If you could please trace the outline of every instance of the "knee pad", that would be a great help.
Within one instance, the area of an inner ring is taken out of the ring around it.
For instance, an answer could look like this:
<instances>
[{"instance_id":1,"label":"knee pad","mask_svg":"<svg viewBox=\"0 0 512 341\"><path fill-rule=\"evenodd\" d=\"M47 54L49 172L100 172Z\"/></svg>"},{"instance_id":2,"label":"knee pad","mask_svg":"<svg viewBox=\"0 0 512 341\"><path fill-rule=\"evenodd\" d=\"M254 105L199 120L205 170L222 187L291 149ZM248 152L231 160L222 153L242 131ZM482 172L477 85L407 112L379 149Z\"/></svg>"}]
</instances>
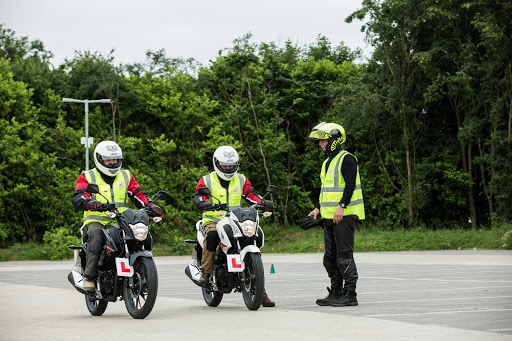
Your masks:
<instances>
[{"instance_id":1,"label":"knee pad","mask_svg":"<svg viewBox=\"0 0 512 341\"><path fill-rule=\"evenodd\" d=\"M93 254L97 255L101 255L103 248L105 244L105 238L103 232L103 230L99 229L95 230L94 230L89 234L87 242L87 251Z\"/></svg>"},{"instance_id":2,"label":"knee pad","mask_svg":"<svg viewBox=\"0 0 512 341\"><path fill-rule=\"evenodd\" d=\"M220 242L220 238L217 231L209 231L206 237L206 250L209 251L213 252L216 251L217 247Z\"/></svg>"}]
</instances>

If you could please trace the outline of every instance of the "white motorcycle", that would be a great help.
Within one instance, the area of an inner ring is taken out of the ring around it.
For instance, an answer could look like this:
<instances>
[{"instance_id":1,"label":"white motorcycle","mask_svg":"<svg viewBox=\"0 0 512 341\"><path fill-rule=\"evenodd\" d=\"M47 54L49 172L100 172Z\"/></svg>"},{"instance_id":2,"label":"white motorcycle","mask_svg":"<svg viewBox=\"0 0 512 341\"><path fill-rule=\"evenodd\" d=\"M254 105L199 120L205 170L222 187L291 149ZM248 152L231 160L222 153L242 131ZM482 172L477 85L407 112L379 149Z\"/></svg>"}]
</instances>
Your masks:
<instances>
[{"instance_id":1,"label":"white motorcycle","mask_svg":"<svg viewBox=\"0 0 512 341\"><path fill-rule=\"evenodd\" d=\"M245 304L249 310L256 310L260 308L263 298L265 288L264 271L260 250L264 244L264 234L259 224L259 216L269 217L273 212L261 212L266 208L260 204L255 204L250 207L231 209L225 204L213 205L213 210L227 212L218 214L221 219L217 224L217 231L221 241L217 248L213 272L210 278L210 284L206 287L202 287L203 298L208 306L215 307L219 305L225 293L229 293L233 290L242 293ZM202 220L196 222L197 240L185 240L185 243L194 245L194 249L192 254L193 264L188 265L185 270L186 275L197 285L201 274L201 267L202 246L205 238L205 234L202 225ZM199 188L199 194L212 197L211 192L207 187ZM269 185L264 196L275 191L276 187Z\"/></svg>"}]
</instances>

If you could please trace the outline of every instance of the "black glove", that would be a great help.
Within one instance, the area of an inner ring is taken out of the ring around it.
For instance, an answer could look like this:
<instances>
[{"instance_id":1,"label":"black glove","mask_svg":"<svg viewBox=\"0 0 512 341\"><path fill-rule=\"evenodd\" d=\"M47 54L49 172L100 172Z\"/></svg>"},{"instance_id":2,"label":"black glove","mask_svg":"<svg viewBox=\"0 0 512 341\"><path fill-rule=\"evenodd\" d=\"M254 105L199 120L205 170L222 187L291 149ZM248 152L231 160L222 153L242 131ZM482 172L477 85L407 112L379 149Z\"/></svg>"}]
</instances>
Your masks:
<instances>
[{"instance_id":1,"label":"black glove","mask_svg":"<svg viewBox=\"0 0 512 341\"><path fill-rule=\"evenodd\" d=\"M162 209L157 205L153 203L149 203L145 205L147 206L146 207L150 209L156 216L162 216Z\"/></svg>"},{"instance_id":2,"label":"black glove","mask_svg":"<svg viewBox=\"0 0 512 341\"><path fill-rule=\"evenodd\" d=\"M205 211L212 210L213 208L213 204L207 201L203 201L199 203L198 206L199 209Z\"/></svg>"},{"instance_id":3,"label":"black glove","mask_svg":"<svg viewBox=\"0 0 512 341\"><path fill-rule=\"evenodd\" d=\"M268 200L262 200L261 203L265 208L266 210L271 211L275 209L275 206L273 202Z\"/></svg>"},{"instance_id":4,"label":"black glove","mask_svg":"<svg viewBox=\"0 0 512 341\"><path fill-rule=\"evenodd\" d=\"M304 230L307 230L313 227L321 225L321 218L319 215L316 220L313 215L308 215L300 221L300 228Z\"/></svg>"},{"instance_id":5,"label":"black glove","mask_svg":"<svg viewBox=\"0 0 512 341\"><path fill-rule=\"evenodd\" d=\"M86 209L90 211L96 211L101 212L110 210L109 209L109 205L102 203L99 201L95 200L91 200L87 205L86 203Z\"/></svg>"}]
</instances>

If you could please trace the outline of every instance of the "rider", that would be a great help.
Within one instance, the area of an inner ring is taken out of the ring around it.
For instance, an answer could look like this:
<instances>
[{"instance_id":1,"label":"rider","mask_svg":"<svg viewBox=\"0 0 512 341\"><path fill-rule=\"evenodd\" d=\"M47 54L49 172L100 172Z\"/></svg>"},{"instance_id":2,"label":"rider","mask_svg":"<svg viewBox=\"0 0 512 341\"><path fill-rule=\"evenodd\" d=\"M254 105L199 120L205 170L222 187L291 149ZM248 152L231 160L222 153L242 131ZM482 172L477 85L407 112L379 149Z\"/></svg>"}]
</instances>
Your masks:
<instances>
[{"instance_id":1,"label":"rider","mask_svg":"<svg viewBox=\"0 0 512 341\"><path fill-rule=\"evenodd\" d=\"M216 227L216 223L221 220L217 217L217 212L212 210L213 204L207 200L208 198L197 193L199 188L204 187L209 188L213 196L219 199L221 204L227 204L231 207L236 206L241 207L243 197L249 204L262 203L268 211L274 209L274 205L272 201L264 200L255 190L252 186L248 178L238 172L239 166L239 155L233 147L229 146L221 146L215 150L213 157L213 163L215 171L201 178L198 182L196 188L196 193L193 199L194 205L203 212L202 221L204 231L206 235L202 249L202 263L203 271L198 283L203 286L209 284L209 278L213 271L216 250L220 240ZM267 307L274 307L275 303L271 301L265 291L262 306Z\"/></svg>"},{"instance_id":2,"label":"rider","mask_svg":"<svg viewBox=\"0 0 512 341\"><path fill-rule=\"evenodd\" d=\"M94 150L94 160L96 167L83 173L78 177L75 190L71 200L75 208L84 211L84 225L81 230L83 242L86 247L86 264L84 273L83 290L90 291L95 291L95 282L98 272L98 263L105 244L105 238L102 230L103 226L112 222L114 218L108 217L106 211L108 207L104 196L122 212L128 208L127 195L133 201L137 208L148 207L158 216L163 215L160 207L153 203L149 195L144 192L131 173L127 170L121 170L123 156L122 151L118 144L112 141L101 141ZM103 196L86 192L86 188L89 183L98 185Z\"/></svg>"}]
</instances>

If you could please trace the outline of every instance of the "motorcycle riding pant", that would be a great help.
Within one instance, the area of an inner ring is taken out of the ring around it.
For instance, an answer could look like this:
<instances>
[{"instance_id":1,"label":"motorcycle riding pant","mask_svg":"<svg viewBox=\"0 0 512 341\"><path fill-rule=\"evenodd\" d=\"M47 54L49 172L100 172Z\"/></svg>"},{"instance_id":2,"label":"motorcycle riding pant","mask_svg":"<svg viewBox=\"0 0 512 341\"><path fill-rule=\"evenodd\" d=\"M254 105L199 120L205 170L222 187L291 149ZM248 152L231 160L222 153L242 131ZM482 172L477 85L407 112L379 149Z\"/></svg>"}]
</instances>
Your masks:
<instances>
[{"instance_id":1,"label":"motorcycle riding pant","mask_svg":"<svg viewBox=\"0 0 512 341\"><path fill-rule=\"evenodd\" d=\"M201 264L203 268L203 273L212 275L214 266L216 251L218 245L220 241L218 233L216 229L216 222L207 222L203 227L206 237L203 243Z\"/></svg>"},{"instance_id":2,"label":"motorcycle riding pant","mask_svg":"<svg viewBox=\"0 0 512 341\"><path fill-rule=\"evenodd\" d=\"M356 285L358 278L357 268L353 258L354 240L354 233L359 221L357 216L350 215L343 217L343 220L335 225L332 220L323 219L324 231L324 240L325 248L323 260L323 264L331 280L331 288L338 290L344 289L349 292L356 293Z\"/></svg>"},{"instance_id":3,"label":"motorcycle riding pant","mask_svg":"<svg viewBox=\"0 0 512 341\"><path fill-rule=\"evenodd\" d=\"M91 280L93 280L97 277L98 273L98 263L105 244L105 239L103 231L103 225L97 222L92 222L85 226L83 230L83 242L86 243L86 264L84 274L84 276Z\"/></svg>"}]
</instances>

